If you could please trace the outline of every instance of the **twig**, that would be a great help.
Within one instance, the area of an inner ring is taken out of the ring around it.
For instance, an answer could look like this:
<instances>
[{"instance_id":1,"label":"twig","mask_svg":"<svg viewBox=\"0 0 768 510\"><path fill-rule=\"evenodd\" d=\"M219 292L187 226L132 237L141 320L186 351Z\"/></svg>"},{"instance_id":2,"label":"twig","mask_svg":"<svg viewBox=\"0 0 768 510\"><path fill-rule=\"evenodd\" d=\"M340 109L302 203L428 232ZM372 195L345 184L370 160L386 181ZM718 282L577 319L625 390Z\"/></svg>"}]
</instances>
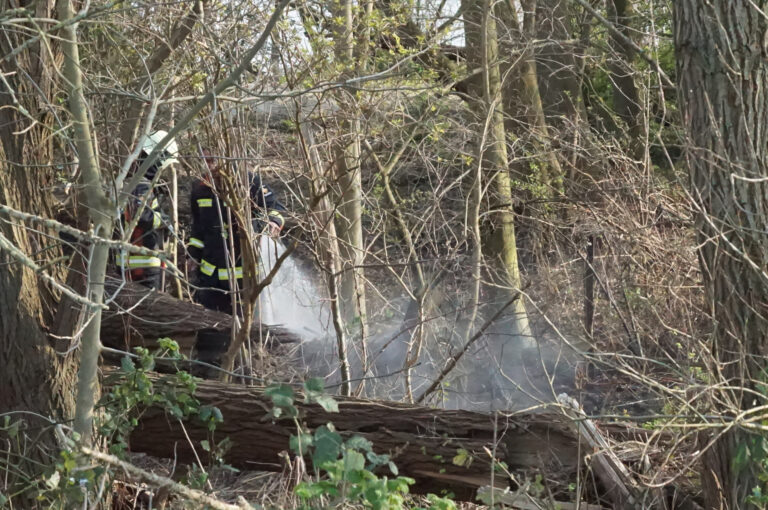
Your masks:
<instances>
[{"instance_id":1,"label":"twig","mask_svg":"<svg viewBox=\"0 0 768 510\"><path fill-rule=\"evenodd\" d=\"M144 176L147 169L156 162L166 147L181 131L185 129L196 116L222 92L236 83L238 79L249 66L251 61L264 45L281 16L283 10L289 4L291 0L282 0L276 6L261 35L251 48L244 54L242 62L224 79L220 82L188 111L184 116L155 147L145 159L134 176L125 186L122 190L123 194L118 201L118 207L123 208L127 202L128 198Z\"/></svg>"},{"instance_id":2,"label":"twig","mask_svg":"<svg viewBox=\"0 0 768 510\"><path fill-rule=\"evenodd\" d=\"M644 50L628 37L624 34L612 23L598 12L585 0L574 0L579 4L602 24L614 35L620 39L640 55L658 74L666 85L670 87L675 87L675 85L662 69L657 61L655 60Z\"/></svg>"},{"instance_id":3,"label":"twig","mask_svg":"<svg viewBox=\"0 0 768 510\"><path fill-rule=\"evenodd\" d=\"M241 510L250 508L245 501L238 505L229 504L209 496L200 491L192 489L177 483L170 479L144 470L121 460L114 456L97 451L87 447L81 447L80 451L84 454L94 459L111 465L119 468L131 475L140 478L153 485L160 488L164 487L180 495L189 501L193 501L217 510Z\"/></svg>"},{"instance_id":4,"label":"twig","mask_svg":"<svg viewBox=\"0 0 768 510\"><path fill-rule=\"evenodd\" d=\"M123 250L131 253L150 256L157 257L169 264L174 269L179 270L171 262L168 255L164 252L152 250L126 242L104 238L93 233L86 232L54 220L45 218L32 214L23 212L12 208L6 205L0 204L0 213L6 214L10 217L35 224L41 225L56 231L68 234L82 241L87 241L96 244L103 244L113 248Z\"/></svg>"},{"instance_id":5,"label":"twig","mask_svg":"<svg viewBox=\"0 0 768 510\"><path fill-rule=\"evenodd\" d=\"M190 437L183 422L180 418L176 418L184 435L194 455L197 462L198 466L204 475L206 475L206 482L210 490L213 491L213 487L204 466Z\"/></svg>"}]
</instances>

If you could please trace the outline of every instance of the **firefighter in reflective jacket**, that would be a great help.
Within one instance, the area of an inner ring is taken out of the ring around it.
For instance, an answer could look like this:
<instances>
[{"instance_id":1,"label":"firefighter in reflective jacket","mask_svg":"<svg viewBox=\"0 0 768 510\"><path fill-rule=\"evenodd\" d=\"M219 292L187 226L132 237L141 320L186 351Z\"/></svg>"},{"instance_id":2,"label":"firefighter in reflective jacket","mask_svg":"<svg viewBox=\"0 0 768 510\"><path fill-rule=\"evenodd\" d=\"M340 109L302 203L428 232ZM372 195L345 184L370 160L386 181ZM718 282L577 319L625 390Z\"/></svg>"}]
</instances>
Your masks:
<instances>
[{"instance_id":1,"label":"firefighter in reflective jacket","mask_svg":"<svg viewBox=\"0 0 768 510\"><path fill-rule=\"evenodd\" d=\"M227 205L216 197L213 184L207 179L196 181L192 187L191 196L192 229L188 245L190 269L196 268L198 289L195 295L195 300L206 308L229 313L233 312L231 297L228 293L233 287L229 278L234 277L237 281L237 287L242 285L243 271L240 257L239 230L233 216L229 214ZM269 235L278 236L284 224L284 207L270 188L262 183L260 177L255 174L249 174L251 203L254 207L255 231L266 230ZM204 150L204 157L214 179L218 180L221 167L216 166L213 159L208 152ZM234 247L234 267L227 263L231 245ZM233 225L227 225L228 218L232 218ZM228 242L231 234L233 243Z\"/></svg>"},{"instance_id":2,"label":"firefighter in reflective jacket","mask_svg":"<svg viewBox=\"0 0 768 510\"><path fill-rule=\"evenodd\" d=\"M167 216L162 213L157 196L151 188L151 183L157 173L172 163L176 162L177 147L175 141L171 141L157 160L146 172L129 199L122 213L122 224L124 229L136 221L135 227L130 234L131 244L162 252L166 234L170 228ZM158 257L121 251L116 256L117 265L123 269L126 278L151 288L160 289L162 278L163 263ZM166 131L157 131L148 136L143 145L136 167L140 167L143 161L166 135Z\"/></svg>"}]
</instances>

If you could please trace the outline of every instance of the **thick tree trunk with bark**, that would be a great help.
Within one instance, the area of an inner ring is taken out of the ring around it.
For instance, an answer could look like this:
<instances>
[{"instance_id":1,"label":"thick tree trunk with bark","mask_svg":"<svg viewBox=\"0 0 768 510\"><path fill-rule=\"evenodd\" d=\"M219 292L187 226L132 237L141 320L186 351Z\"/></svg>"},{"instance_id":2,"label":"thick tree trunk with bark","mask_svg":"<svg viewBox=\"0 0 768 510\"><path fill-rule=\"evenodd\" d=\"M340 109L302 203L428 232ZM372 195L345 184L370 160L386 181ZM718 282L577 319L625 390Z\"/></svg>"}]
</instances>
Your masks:
<instances>
[{"instance_id":1,"label":"thick tree trunk with bark","mask_svg":"<svg viewBox=\"0 0 768 510\"><path fill-rule=\"evenodd\" d=\"M513 415L509 416L427 408L398 403L337 397L340 413L327 413L318 405L297 404L301 422L312 430L331 421L339 433L346 437L357 434L371 441L376 453L390 453L401 474L416 479L418 492L449 490L461 497L469 497L477 488L491 484L491 451L512 470L544 470L549 480L565 481L574 476L579 464L578 440L562 414ZM207 381L199 383L196 396L203 404L216 405L222 412L225 421L217 426L215 438L229 438L235 444L225 456L225 462L242 469L276 471L283 469L280 453L289 450L289 437L297 432L292 420L273 421L268 414L273 405L262 389ZM194 463L194 455L178 422L157 408L143 414L130 442L131 451ZM190 420L184 425L195 447L200 452L200 441L209 439L206 425ZM462 448L473 458L471 462L458 465L452 461ZM497 484L506 487L509 481L502 474L496 473Z\"/></svg>"},{"instance_id":2,"label":"thick tree trunk with bark","mask_svg":"<svg viewBox=\"0 0 768 510\"><path fill-rule=\"evenodd\" d=\"M767 403L764 395L768 349L768 274L768 237L765 233L768 217L768 93L765 86L768 75L768 51L765 40L768 29L768 18L752 0L678 0L674 2L676 59L681 112L689 138L687 160L690 172L692 193L700 208L697 222L701 241L699 258L715 321L713 352L728 389L718 393L715 400L724 414L735 414ZM706 492L709 508L748 508L747 498L757 486L766 494L766 483L757 476L761 470L758 460L766 439L735 427L724 434L706 454L702 485ZM746 448L747 455L736 454Z\"/></svg>"},{"instance_id":3,"label":"thick tree trunk with bark","mask_svg":"<svg viewBox=\"0 0 768 510\"><path fill-rule=\"evenodd\" d=\"M49 218L53 217L51 190L54 184L52 131L64 127L55 123L52 106L58 76L54 68L61 64L61 55L56 48L37 42L10 58L11 53L25 42L24 32L7 24L0 24L0 72L4 77L0 84L0 202L15 209ZM56 292L30 269L21 264L7 251L0 249L0 368L0 412L11 410L27 410L58 420L70 419L74 411L74 385L77 371L76 356L56 354L53 340L46 335L56 308ZM61 255L55 233L28 229L13 220L0 222L0 234L53 276L61 276L60 264L46 265ZM41 1L27 6L36 18L54 19L54 1ZM45 457L45 444L52 445L54 437L50 435L39 435L41 449L33 448L34 456ZM19 6L15 2L0 1L0 12ZM30 414L24 420L35 422ZM35 28L29 24L30 31L36 33ZM17 102L23 102L24 113Z\"/></svg>"}]
</instances>

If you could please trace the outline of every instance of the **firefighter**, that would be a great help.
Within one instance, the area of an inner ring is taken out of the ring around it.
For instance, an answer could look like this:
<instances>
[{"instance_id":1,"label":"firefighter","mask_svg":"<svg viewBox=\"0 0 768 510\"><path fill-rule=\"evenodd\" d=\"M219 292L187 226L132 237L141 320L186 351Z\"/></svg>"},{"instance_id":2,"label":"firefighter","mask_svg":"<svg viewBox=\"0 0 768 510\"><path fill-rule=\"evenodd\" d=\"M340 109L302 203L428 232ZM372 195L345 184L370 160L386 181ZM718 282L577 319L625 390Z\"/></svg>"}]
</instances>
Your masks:
<instances>
[{"instance_id":1,"label":"firefighter","mask_svg":"<svg viewBox=\"0 0 768 510\"><path fill-rule=\"evenodd\" d=\"M242 287L243 270L240 255L240 245L239 228L227 205L217 197L216 190L222 190L221 182L223 167L217 164L209 151L203 150L203 157L211 173L194 184L191 193L192 229L188 245L188 270L196 273L198 289L194 299L208 309L231 313L232 309L231 290ZM277 237L284 226L285 221L282 213L286 210L270 187L262 183L260 177L253 173L249 173L250 191L250 198L253 209L254 231L258 233L264 231L273 237ZM232 286L230 280L233 276L238 286ZM234 266L228 264L228 260L235 260ZM234 253L230 253L230 247L234 247ZM231 244L229 236L233 236ZM233 224L227 225L230 220Z\"/></svg>"},{"instance_id":2,"label":"firefighter","mask_svg":"<svg viewBox=\"0 0 768 510\"><path fill-rule=\"evenodd\" d=\"M136 224L130 235L131 244L162 252L167 233L171 230L167 216L162 213L157 195L152 188L152 182L156 174L171 164L177 162L176 156L178 152L176 142L172 141L168 144L154 164L149 167L129 199L122 213L122 224L125 229L138 217ZM118 253L116 260L127 278L150 288L160 289L162 284L163 263L159 257L123 252ZM149 135L144 142L141 152L135 164L134 170L140 167L144 160L167 134L165 131L159 130Z\"/></svg>"}]
</instances>

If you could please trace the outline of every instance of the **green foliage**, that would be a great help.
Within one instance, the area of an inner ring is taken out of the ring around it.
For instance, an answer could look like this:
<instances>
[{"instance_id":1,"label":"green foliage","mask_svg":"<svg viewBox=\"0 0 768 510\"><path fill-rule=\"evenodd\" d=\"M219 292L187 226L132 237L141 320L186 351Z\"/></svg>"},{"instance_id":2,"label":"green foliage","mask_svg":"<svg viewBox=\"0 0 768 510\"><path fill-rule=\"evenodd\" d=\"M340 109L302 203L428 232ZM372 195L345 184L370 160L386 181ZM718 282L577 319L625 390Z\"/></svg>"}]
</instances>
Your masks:
<instances>
[{"instance_id":1,"label":"green foliage","mask_svg":"<svg viewBox=\"0 0 768 510\"><path fill-rule=\"evenodd\" d=\"M106 440L109 445L109 452L123 458L127 447L127 439L135 427L142 412L149 407L160 407L172 416L179 419L198 418L208 427L209 439L201 442L202 449L208 453L212 464L222 465L223 456L232 444L228 439L215 443L212 434L223 419L220 409L212 406L202 406L194 396L198 380L182 369L171 375L149 377L149 372L154 369L157 358L162 357L164 361L180 361L184 359L176 342L167 338L158 339L159 350L153 352L141 347L135 348L137 359L126 356L121 360L121 372L110 375L105 382L112 388L101 399L96 424L97 430ZM108 483L109 472L88 458L77 453L73 441L70 447L61 451L57 460L47 471L39 484L37 500L47 508L66 508L83 505L87 499L91 504L99 499ZM192 488L203 488L207 481L207 473L197 465L191 465L184 481ZM18 423L11 423L6 417L5 430L14 434L18 429Z\"/></svg>"},{"instance_id":2,"label":"green foliage","mask_svg":"<svg viewBox=\"0 0 768 510\"><path fill-rule=\"evenodd\" d=\"M85 465L82 459L72 451L63 450L54 464L43 477L36 500L50 508L66 508L83 504L87 498L92 501L93 496L92 492L101 478L107 474L106 469L100 466Z\"/></svg>"},{"instance_id":3,"label":"green foliage","mask_svg":"<svg viewBox=\"0 0 768 510\"><path fill-rule=\"evenodd\" d=\"M413 479L399 475L397 467L388 455L376 453L371 442L360 435L353 435L345 440L330 422L311 431L300 423L300 409L295 404L297 396L292 387L286 384L274 384L266 389L265 394L272 402L271 416L276 419L292 419L296 427L296 434L290 437L290 449L298 455L309 458L315 474L312 480L300 483L295 490L303 509L330 508L339 504L358 505L376 510L400 509L408 506L409 486L414 483ZM318 404L329 413L338 412L338 403L326 393L321 379L310 379L303 384L303 404ZM427 501L431 510L450 510L457 507L450 499L429 495ZM466 466L470 461L468 451L459 450L454 461ZM382 470L388 471L393 477L376 474Z\"/></svg>"},{"instance_id":4,"label":"green foliage","mask_svg":"<svg viewBox=\"0 0 768 510\"><path fill-rule=\"evenodd\" d=\"M183 484L193 489L200 490L204 489L209 477L208 473L200 468L197 464L191 464L187 466L187 472L182 481Z\"/></svg>"},{"instance_id":5,"label":"green foliage","mask_svg":"<svg viewBox=\"0 0 768 510\"><path fill-rule=\"evenodd\" d=\"M762 509L768 507L768 439L764 435L751 434L743 436L741 441L737 444L734 456L731 460L731 467L737 477L749 471L756 473L759 484L752 488L752 493L747 498L747 502L756 507ZM763 420L763 426L768 425L768 420Z\"/></svg>"},{"instance_id":6,"label":"green foliage","mask_svg":"<svg viewBox=\"0 0 768 510\"><path fill-rule=\"evenodd\" d=\"M97 421L98 432L110 440L109 452L121 456L127 447L126 438L137 424L140 413L148 407L156 406L164 409L175 418L182 419L196 414L206 423L211 431L222 418L220 411L200 406L199 401L193 397L196 387L196 379L187 372L182 370L172 375L158 377L158 384L152 382L148 373L155 368L155 358L161 356L175 360L182 360L178 345L175 341L165 338L158 340L160 348L156 353L150 353L146 348L138 347L134 350L138 356L138 361L126 356L121 361L122 372L109 377L106 382L111 383L111 391L101 398L101 412Z\"/></svg>"},{"instance_id":7,"label":"green foliage","mask_svg":"<svg viewBox=\"0 0 768 510\"><path fill-rule=\"evenodd\" d=\"M278 384L268 387L265 391L265 395L271 399L273 406L271 413L273 417L277 419L283 417L294 417L298 416L298 410L294 405L294 398L293 388L286 384Z\"/></svg>"},{"instance_id":8,"label":"green foliage","mask_svg":"<svg viewBox=\"0 0 768 510\"><path fill-rule=\"evenodd\" d=\"M298 131L298 127L295 121L287 118L280 121L277 126L277 130L284 133L295 133Z\"/></svg>"},{"instance_id":9,"label":"green foliage","mask_svg":"<svg viewBox=\"0 0 768 510\"><path fill-rule=\"evenodd\" d=\"M452 462L454 465L462 467L469 467L473 461L473 457L471 455L467 450L461 448L457 450L457 454L453 457Z\"/></svg>"},{"instance_id":10,"label":"green foliage","mask_svg":"<svg viewBox=\"0 0 768 510\"><path fill-rule=\"evenodd\" d=\"M296 493L307 508L316 508L317 500L321 498L343 501L349 504L362 504L365 508L382 509L403 508L409 485L415 482L411 478L397 476L397 469L387 455L380 455L375 453L370 442L360 436L354 436L344 442L331 423L318 428L313 435L300 431L298 436L292 437L292 447L296 453L310 456L318 477L315 481L301 483L296 489ZM373 472L378 468L386 465L396 478L380 477Z\"/></svg>"}]
</instances>

